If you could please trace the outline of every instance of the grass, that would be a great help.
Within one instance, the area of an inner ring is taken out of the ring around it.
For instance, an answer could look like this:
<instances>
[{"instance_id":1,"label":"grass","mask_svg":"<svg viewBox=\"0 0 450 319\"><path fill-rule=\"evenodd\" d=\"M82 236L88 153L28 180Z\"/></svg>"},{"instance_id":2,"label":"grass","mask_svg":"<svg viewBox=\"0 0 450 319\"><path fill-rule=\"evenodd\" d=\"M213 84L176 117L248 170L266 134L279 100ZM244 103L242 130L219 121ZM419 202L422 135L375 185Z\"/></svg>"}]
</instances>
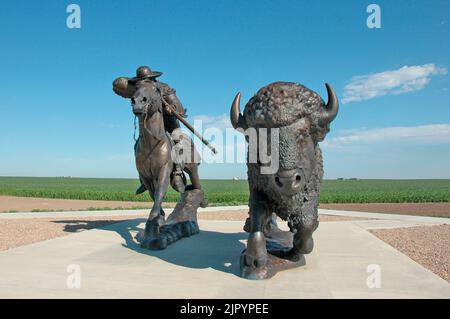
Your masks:
<instances>
[{"instance_id":1,"label":"grass","mask_svg":"<svg viewBox=\"0 0 450 319\"><path fill-rule=\"evenodd\" d=\"M398 203L441 202L450 202L450 180L438 179L433 180L340 180L332 180L324 181L321 196L321 203Z\"/></svg>"},{"instance_id":2,"label":"grass","mask_svg":"<svg viewBox=\"0 0 450 319\"><path fill-rule=\"evenodd\" d=\"M413 202L450 202L450 180L324 180L321 195L321 203L390 203ZM23 177L0 177L0 195L6 195L32 197L77 199L145 202L149 201L148 193L137 196L133 193L139 184L138 180L132 179L103 179L81 178L45 178ZM202 180L202 184L211 205L231 205L246 204L248 200L248 186L246 180ZM180 195L171 189L166 196L166 202L176 202Z\"/></svg>"},{"instance_id":3,"label":"grass","mask_svg":"<svg viewBox=\"0 0 450 319\"><path fill-rule=\"evenodd\" d=\"M29 197L56 198L97 200L148 202L150 197L147 193L136 196L134 193L139 184L138 179L106 179L84 178L46 178L24 177L0 177L0 195L7 195ZM202 185L211 204L226 205L232 205L246 203L248 199L248 187L246 181L210 180L202 180ZM166 202L178 202L179 194L170 188L166 198Z\"/></svg>"},{"instance_id":4,"label":"grass","mask_svg":"<svg viewBox=\"0 0 450 319\"><path fill-rule=\"evenodd\" d=\"M32 209L31 212L63 212L84 211L103 211L128 210L126 211L133 210L147 210L148 208L149 207L141 206L134 206L125 208L120 206L116 207L91 207L79 209L56 209L58 210L52 209ZM18 212L15 210L11 210L13 211L9 211L6 213L14 213ZM163 206L163 208L167 208L164 205Z\"/></svg>"}]
</instances>

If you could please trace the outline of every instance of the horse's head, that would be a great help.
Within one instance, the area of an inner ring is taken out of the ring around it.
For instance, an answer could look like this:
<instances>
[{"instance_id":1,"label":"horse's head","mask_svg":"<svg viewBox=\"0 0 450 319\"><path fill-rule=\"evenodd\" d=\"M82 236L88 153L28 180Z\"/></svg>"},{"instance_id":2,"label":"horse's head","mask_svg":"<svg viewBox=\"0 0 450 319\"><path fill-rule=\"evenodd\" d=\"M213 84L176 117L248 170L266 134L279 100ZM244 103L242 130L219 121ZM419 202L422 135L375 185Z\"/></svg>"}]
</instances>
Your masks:
<instances>
[{"instance_id":1,"label":"horse's head","mask_svg":"<svg viewBox=\"0 0 450 319\"><path fill-rule=\"evenodd\" d=\"M136 90L131 99L132 105L132 109L133 113L137 116L146 116L150 117L157 112L162 113L162 104L160 92L157 88L152 82L148 81L141 81L136 86Z\"/></svg>"}]
</instances>

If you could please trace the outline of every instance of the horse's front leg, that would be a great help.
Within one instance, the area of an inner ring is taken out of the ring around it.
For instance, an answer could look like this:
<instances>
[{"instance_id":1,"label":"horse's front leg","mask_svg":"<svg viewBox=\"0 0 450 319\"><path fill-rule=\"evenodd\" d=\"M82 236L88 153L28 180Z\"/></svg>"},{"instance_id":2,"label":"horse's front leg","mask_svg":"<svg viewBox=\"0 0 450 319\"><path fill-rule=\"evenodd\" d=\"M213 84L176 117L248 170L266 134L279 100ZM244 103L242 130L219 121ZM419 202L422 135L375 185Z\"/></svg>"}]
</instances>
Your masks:
<instances>
[{"instance_id":1,"label":"horse's front leg","mask_svg":"<svg viewBox=\"0 0 450 319\"><path fill-rule=\"evenodd\" d=\"M164 217L162 207L162 203L165 196L167 192L170 181L171 164L166 163L161 169L157 180L155 186L153 196L154 203L149 215L146 225L145 232L147 236L155 237L159 235L159 231L160 227L164 224Z\"/></svg>"}]
</instances>

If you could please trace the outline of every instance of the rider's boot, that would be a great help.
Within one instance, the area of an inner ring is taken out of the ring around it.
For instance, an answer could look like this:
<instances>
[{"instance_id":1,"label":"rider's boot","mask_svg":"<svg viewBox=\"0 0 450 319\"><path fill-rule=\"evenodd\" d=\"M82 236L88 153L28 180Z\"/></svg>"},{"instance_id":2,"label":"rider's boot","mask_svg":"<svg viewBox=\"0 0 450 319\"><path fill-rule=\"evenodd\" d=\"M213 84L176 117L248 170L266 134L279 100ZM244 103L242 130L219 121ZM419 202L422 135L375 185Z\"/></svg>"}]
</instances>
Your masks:
<instances>
[{"instance_id":1,"label":"rider's boot","mask_svg":"<svg viewBox=\"0 0 450 319\"><path fill-rule=\"evenodd\" d=\"M171 185L177 192L184 193L187 182L182 168L180 164L182 162L182 158L176 158L172 160L174 160L174 164L171 176ZM182 156L183 153L181 140L183 139L183 135L181 134L181 130L177 130L172 132L171 137L174 143L175 153L178 156Z\"/></svg>"},{"instance_id":2,"label":"rider's boot","mask_svg":"<svg viewBox=\"0 0 450 319\"><path fill-rule=\"evenodd\" d=\"M185 191L186 182L184 174L179 164L174 164L174 168L172 172L171 181L171 185L176 192L184 193Z\"/></svg>"}]
</instances>

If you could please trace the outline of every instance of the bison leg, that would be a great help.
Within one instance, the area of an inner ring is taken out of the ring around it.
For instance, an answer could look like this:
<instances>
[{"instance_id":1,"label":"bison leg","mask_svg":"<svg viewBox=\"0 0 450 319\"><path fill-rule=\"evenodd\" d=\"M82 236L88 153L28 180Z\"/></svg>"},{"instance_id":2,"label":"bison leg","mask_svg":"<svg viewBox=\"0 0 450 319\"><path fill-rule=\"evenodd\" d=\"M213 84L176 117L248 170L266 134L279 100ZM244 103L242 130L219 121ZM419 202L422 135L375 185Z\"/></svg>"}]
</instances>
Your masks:
<instances>
[{"instance_id":1,"label":"bison leg","mask_svg":"<svg viewBox=\"0 0 450 319\"><path fill-rule=\"evenodd\" d=\"M291 255L307 254L311 253L314 247L314 242L312 236L313 232L317 229L319 222L316 214L313 216L304 216L296 227L297 231L294 236L293 243L293 247L291 253Z\"/></svg>"},{"instance_id":2,"label":"bison leg","mask_svg":"<svg viewBox=\"0 0 450 319\"><path fill-rule=\"evenodd\" d=\"M265 266L267 259L266 241L264 236L263 229L267 222L267 219L271 216L264 197L259 193L253 190L250 200L250 234L247 243L247 249L241 254L241 272L243 277L249 278L253 278L259 268Z\"/></svg>"},{"instance_id":3,"label":"bison leg","mask_svg":"<svg viewBox=\"0 0 450 319\"><path fill-rule=\"evenodd\" d=\"M278 226L277 219L277 215L273 212L271 218L267 218L267 223L263 230L266 237L271 237L271 233L281 231ZM251 226L251 213L249 210L249 216L246 220L243 229L246 232L250 232Z\"/></svg>"}]
</instances>

